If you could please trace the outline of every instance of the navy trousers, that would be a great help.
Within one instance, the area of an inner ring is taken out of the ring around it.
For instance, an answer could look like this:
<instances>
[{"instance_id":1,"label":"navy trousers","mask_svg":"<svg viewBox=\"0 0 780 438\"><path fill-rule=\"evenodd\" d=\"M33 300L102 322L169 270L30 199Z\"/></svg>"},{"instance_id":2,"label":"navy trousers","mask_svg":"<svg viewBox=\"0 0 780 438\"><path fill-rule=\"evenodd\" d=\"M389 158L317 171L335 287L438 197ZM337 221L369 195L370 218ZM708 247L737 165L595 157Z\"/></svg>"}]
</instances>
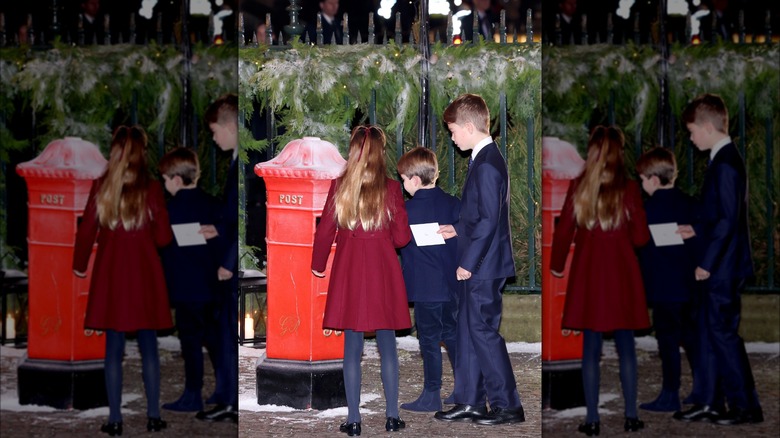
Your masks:
<instances>
[{"instance_id":1,"label":"navy trousers","mask_svg":"<svg viewBox=\"0 0 780 438\"><path fill-rule=\"evenodd\" d=\"M714 280L706 280L700 317L701 336L707 347L702 350L702 386L704 390L704 404L718 406L723 404L719 395L721 390L727 401L730 409L758 410L760 406L754 380L743 341L738 333L741 316L741 293L745 285L744 279Z\"/></svg>"},{"instance_id":2,"label":"navy trousers","mask_svg":"<svg viewBox=\"0 0 780 438\"><path fill-rule=\"evenodd\" d=\"M214 325L215 317L213 303L194 303L187 302L174 304L176 319L176 324L185 366L185 392L195 392L200 394L203 386L204 363L203 346L206 341L206 329Z\"/></svg>"},{"instance_id":3,"label":"navy trousers","mask_svg":"<svg viewBox=\"0 0 780 438\"><path fill-rule=\"evenodd\" d=\"M414 313L417 335L423 360L424 378L424 390L429 391L439 391L442 383L442 357L440 343L444 342L451 362L454 367L457 348L456 344L457 306L454 300L447 302L414 302Z\"/></svg>"},{"instance_id":4,"label":"navy trousers","mask_svg":"<svg viewBox=\"0 0 780 438\"><path fill-rule=\"evenodd\" d=\"M455 388L453 393L454 403L475 406L484 406L486 397L492 408L519 409L521 404L511 364L504 339L499 333L502 310L502 296L501 291L506 279L481 280L471 279L462 282L462 294L459 299L456 366L454 372Z\"/></svg>"},{"instance_id":5,"label":"navy trousers","mask_svg":"<svg viewBox=\"0 0 780 438\"><path fill-rule=\"evenodd\" d=\"M208 329L208 345L213 346L212 362L215 368L215 387L214 399L215 403L223 405L231 405L237 408L238 402L238 318L237 312L238 306L238 282L235 276L230 280L221 282L217 306L217 313L215 325Z\"/></svg>"},{"instance_id":6,"label":"navy trousers","mask_svg":"<svg viewBox=\"0 0 780 438\"><path fill-rule=\"evenodd\" d=\"M681 372L681 357L679 349L681 345L685 348L692 370L696 359L691 347L695 340L695 328L689 302L677 302L669 303L656 301L653 305L653 324L658 345L662 366L662 388L667 391L678 392L680 388Z\"/></svg>"}]
</instances>

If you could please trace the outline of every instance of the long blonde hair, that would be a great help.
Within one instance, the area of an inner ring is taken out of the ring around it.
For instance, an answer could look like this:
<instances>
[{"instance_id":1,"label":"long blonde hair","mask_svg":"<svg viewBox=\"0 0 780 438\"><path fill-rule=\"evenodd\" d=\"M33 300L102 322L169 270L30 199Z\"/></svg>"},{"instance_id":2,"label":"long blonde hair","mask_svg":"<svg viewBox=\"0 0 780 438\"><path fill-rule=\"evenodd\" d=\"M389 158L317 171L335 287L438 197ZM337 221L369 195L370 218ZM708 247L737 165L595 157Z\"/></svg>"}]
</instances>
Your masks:
<instances>
[{"instance_id":1,"label":"long blonde hair","mask_svg":"<svg viewBox=\"0 0 780 438\"><path fill-rule=\"evenodd\" d=\"M628 179L623 160L624 135L620 129L613 127L597 126L592 132L589 140L587 157L584 172L574 193L574 213L578 226L592 229L598 224L604 230L611 230L619 227L624 217L623 196Z\"/></svg>"},{"instance_id":2,"label":"long blonde hair","mask_svg":"<svg viewBox=\"0 0 780 438\"><path fill-rule=\"evenodd\" d=\"M144 130L138 126L121 126L115 130L112 141L107 169L100 180L100 184L97 194L97 214L100 225L114 230L120 222L126 230L138 229L143 226L148 217L146 196L150 176L146 165L145 152L147 141L147 136Z\"/></svg>"},{"instance_id":3,"label":"long blonde hair","mask_svg":"<svg viewBox=\"0 0 780 438\"><path fill-rule=\"evenodd\" d=\"M365 230L377 230L391 217L385 203L386 181L387 175L385 153L385 134L381 129L375 126L367 125L357 127L352 131L346 169L340 178L334 197L335 219L340 227L354 230L359 222Z\"/></svg>"}]
</instances>

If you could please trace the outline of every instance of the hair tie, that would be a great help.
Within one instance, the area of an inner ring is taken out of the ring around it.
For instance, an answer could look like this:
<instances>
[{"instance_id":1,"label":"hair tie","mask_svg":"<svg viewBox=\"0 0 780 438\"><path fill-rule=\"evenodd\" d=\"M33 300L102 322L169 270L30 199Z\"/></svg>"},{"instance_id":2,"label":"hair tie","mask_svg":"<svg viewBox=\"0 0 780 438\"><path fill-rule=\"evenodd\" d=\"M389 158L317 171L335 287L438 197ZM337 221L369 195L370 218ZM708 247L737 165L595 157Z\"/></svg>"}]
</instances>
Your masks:
<instances>
[{"instance_id":1,"label":"hair tie","mask_svg":"<svg viewBox=\"0 0 780 438\"><path fill-rule=\"evenodd\" d=\"M364 126L364 138L361 143L360 150L358 158L358 162L361 159L363 151L364 146L371 130L371 126Z\"/></svg>"}]
</instances>

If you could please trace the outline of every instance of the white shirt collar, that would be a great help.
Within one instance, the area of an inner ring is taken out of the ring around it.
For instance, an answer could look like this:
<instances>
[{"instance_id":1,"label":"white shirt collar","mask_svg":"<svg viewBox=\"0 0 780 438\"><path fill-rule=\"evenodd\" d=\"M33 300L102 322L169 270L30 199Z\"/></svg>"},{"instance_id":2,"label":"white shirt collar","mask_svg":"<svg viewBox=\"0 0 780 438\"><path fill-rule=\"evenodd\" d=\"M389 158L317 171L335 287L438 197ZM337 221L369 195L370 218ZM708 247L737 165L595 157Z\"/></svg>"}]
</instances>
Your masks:
<instances>
[{"instance_id":1,"label":"white shirt collar","mask_svg":"<svg viewBox=\"0 0 780 438\"><path fill-rule=\"evenodd\" d=\"M715 143L710 151L710 160L713 160L717 153L726 145L732 142L731 136L727 136Z\"/></svg>"},{"instance_id":2,"label":"white shirt collar","mask_svg":"<svg viewBox=\"0 0 780 438\"><path fill-rule=\"evenodd\" d=\"M478 154L484 147L493 142L493 138L489 136L484 138L477 143L472 150L471 157L473 161L476 158Z\"/></svg>"}]
</instances>

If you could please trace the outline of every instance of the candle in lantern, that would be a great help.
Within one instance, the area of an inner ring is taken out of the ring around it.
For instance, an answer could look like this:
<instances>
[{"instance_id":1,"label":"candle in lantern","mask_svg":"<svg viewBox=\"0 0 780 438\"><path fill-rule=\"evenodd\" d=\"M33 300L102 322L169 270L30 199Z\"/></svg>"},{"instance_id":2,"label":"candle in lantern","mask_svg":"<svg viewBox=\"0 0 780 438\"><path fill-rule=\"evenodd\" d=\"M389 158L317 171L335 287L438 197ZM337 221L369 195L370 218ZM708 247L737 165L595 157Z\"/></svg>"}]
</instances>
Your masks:
<instances>
[{"instance_id":1,"label":"candle in lantern","mask_svg":"<svg viewBox=\"0 0 780 438\"><path fill-rule=\"evenodd\" d=\"M15 339L16 336L15 331L15 320L12 314L7 314L6 321L5 319L6 329L6 339Z\"/></svg>"},{"instance_id":2,"label":"candle in lantern","mask_svg":"<svg viewBox=\"0 0 780 438\"><path fill-rule=\"evenodd\" d=\"M246 314L244 324L244 335L245 333L244 339L253 339L254 337L254 321L250 314Z\"/></svg>"}]
</instances>

